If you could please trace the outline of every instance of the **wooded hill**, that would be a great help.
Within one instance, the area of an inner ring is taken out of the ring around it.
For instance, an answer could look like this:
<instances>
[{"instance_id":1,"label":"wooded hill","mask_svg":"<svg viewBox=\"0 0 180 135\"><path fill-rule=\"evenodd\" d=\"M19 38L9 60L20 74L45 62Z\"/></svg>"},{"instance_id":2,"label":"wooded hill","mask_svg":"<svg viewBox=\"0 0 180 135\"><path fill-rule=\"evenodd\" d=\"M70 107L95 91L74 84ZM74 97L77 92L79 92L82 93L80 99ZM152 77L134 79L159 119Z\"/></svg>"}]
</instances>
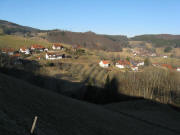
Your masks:
<instances>
[{"instance_id":1,"label":"wooded hill","mask_svg":"<svg viewBox=\"0 0 180 135\"><path fill-rule=\"evenodd\" d=\"M32 37L34 36L36 37L37 36L44 39L46 39L51 42L59 42L74 45L80 45L78 46L94 49L99 49L113 51L121 51L123 47L127 47L128 45L128 39L126 36L116 35L117 36L109 35L102 35L96 34L92 32L86 32L82 33L80 32L76 32L57 30L42 30L36 29L29 27L23 26L13 23L1 20L0 21L0 30L1 28L3 30L3 34L9 34L7 35L15 34ZM38 36L38 32L39 33L43 34L40 36Z\"/></svg>"},{"instance_id":2,"label":"wooded hill","mask_svg":"<svg viewBox=\"0 0 180 135\"><path fill-rule=\"evenodd\" d=\"M136 36L130 39L130 40L135 41L145 41L151 43L153 43L151 44L155 47L168 47L166 46L178 48L180 47L180 35L176 35L164 34L160 34L158 35L144 35Z\"/></svg>"}]
</instances>

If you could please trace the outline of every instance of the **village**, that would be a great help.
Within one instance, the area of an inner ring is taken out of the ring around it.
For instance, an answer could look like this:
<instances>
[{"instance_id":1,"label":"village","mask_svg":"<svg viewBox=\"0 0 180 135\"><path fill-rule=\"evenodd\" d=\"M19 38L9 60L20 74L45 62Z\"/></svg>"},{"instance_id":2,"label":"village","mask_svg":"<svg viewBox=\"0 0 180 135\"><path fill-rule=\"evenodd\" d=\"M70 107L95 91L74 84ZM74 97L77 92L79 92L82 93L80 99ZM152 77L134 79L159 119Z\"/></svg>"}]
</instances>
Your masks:
<instances>
[{"instance_id":1,"label":"village","mask_svg":"<svg viewBox=\"0 0 180 135\"><path fill-rule=\"evenodd\" d=\"M29 47L22 47L18 49L20 50L16 50L12 48L2 48L0 51L1 54L7 55L16 60L14 64L20 64L21 62L17 60L20 60L30 58L34 60L48 60L46 61L52 60L69 59L73 58L71 54L69 52L70 50L74 52L86 52L78 45L73 45L70 49L66 47L65 47L60 43L53 43L51 47L48 48L43 46L43 45L34 44ZM157 54L153 52L151 52L151 53L141 48L138 51L134 49L130 49L131 53L133 57L140 57L144 59L142 60L136 60L125 58L127 59L120 59L112 62L111 60L105 60L103 59L99 60L99 63L96 63L102 68L106 68L104 69L113 68L120 69L120 72L122 69L126 69L128 71L134 72L138 72L143 71L143 67L149 64L152 66L157 67L161 67L180 72L180 67L173 67L172 65L165 63L147 63L147 58L152 57L160 57L164 59L168 58L169 57L164 55L160 56L157 56Z\"/></svg>"}]
</instances>

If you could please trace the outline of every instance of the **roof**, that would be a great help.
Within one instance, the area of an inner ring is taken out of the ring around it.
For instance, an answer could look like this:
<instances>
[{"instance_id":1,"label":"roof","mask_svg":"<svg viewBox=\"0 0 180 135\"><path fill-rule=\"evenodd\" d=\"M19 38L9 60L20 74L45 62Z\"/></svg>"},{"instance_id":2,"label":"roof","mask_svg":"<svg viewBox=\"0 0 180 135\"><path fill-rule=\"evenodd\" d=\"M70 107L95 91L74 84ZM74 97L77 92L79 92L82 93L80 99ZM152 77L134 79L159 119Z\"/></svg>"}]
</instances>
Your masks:
<instances>
[{"instance_id":1,"label":"roof","mask_svg":"<svg viewBox=\"0 0 180 135\"><path fill-rule=\"evenodd\" d=\"M12 48L2 48L1 51L4 52L13 52L16 51Z\"/></svg>"},{"instance_id":2,"label":"roof","mask_svg":"<svg viewBox=\"0 0 180 135\"><path fill-rule=\"evenodd\" d=\"M161 66L165 67L169 69L173 69L174 68L170 65L168 64L162 64Z\"/></svg>"},{"instance_id":3,"label":"roof","mask_svg":"<svg viewBox=\"0 0 180 135\"><path fill-rule=\"evenodd\" d=\"M109 64L111 62L104 60L102 60L103 64Z\"/></svg>"},{"instance_id":4,"label":"roof","mask_svg":"<svg viewBox=\"0 0 180 135\"><path fill-rule=\"evenodd\" d=\"M20 57L20 55L21 54L17 53L13 55L11 56L13 57Z\"/></svg>"},{"instance_id":5,"label":"roof","mask_svg":"<svg viewBox=\"0 0 180 135\"><path fill-rule=\"evenodd\" d=\"M58 47L64 47L59 43L54 43L53 46Z\"/></svg>"},{"instance_id":6,"label":"roof","mask_svg":"<svg viewBox=\"0 0 180 135\"><path fill-rule=\"evenodd\" d=\"M26 51L28 49L24 47L19 48L23 51Z\"/></svg>"},{"instance_id":7,"label":"roof","mask_svg":"<svg viewBox=\"0 0 180 135\"><path fill-rule=\"evenodd\" d=\"M30 47L32 48L41 49L46 48L44 46L36 44L35 44Z\"/></svg>"},{"instance_id":8,"label":"roof","mask_svg":"<svg viewBox=\"0 0 180 135\"><path fill-rule=\"evenodd\" d=\"M121 65L130 65L130 62L126 60L119 60L117 63Z\"/></svg>"},{"instance_id":9,"label":"roof","mask_svg":"<svg viewBox=\"0 0 180 135\"><path fill-rule=\"evenodd\" d=\"M48 52L47 55L54 55L58 56L63 55L55 52Z\"/></svg>"}]
</instances>

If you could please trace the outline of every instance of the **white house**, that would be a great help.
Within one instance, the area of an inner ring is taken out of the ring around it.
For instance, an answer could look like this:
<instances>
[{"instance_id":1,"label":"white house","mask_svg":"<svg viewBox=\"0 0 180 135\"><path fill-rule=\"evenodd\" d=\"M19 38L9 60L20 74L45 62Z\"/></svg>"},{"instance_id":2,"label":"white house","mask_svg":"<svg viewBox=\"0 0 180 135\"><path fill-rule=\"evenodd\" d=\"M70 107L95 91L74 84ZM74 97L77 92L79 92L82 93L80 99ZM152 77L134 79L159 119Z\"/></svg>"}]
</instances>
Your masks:
<instances>
[{"instance_id":1,"label":"white house","mask_svg":"<svg viewBox=\"0 0 180 135\"><path fill-rule=\"evenodd\" d=\"M138 66L131 66L131 69L134 71L138 71Z\"/></svg>"},{"instance_id":2,"label":"white house","mask_svg":"<svg viewBox=\"0 0 180 135\"><path fill-rule=\"evenodd\" d=\"M60 44L53 44L52 49L55 50L63 50L65 48Z\"/></svg>"},{"instance_id":3,"label":"white house","mask_svg":"<svg viewBox=\"0 0 180 135\"><path fill-rule=\"evenodd\" d=\"M102 60L99 62L99 66L104 68L108 68L110 65L111 64L107 61Z\"/></svg>"},{"instance_id":4,"label":"white house","mask_svg":"<svg viewBox=\"0 0 180 135\"><path fill-rule=\"evenodd\" d=\"M48 48L46 48L43 50L47 52L48 50Z\"/></svg>"},{"instance_id":5,"label":"white house","mask_svg":"<svg viewBox=\"0 0 180 135\"><path fill-rule=\"evenodd\" d=\"M130 62L125 60L121 61L121 60L117 62L115 66L118 68L122 69L129 66L130 64Z\"/></svg>"},{"instance_id":6,"label":"white house","mask_svg":"<svg viewBox=\"0 0 180 135\"><path fill-rule=\"evenodd\" d=\"M179 66L176 70L176 71L180 72L180 68Z\"/></svg>"},{"instance_id":7,"label":"white house","mask_svg":"<svg viewBox=\"0 0 180 135\"><path fill-rule=\"evenodd\" d=\"M46 53L46 54L45 58L51 60L62 59L64 56L65 55L53 53Z\"/></svg>"},{"instance_id":8,"label":"white house","mask_svg":"<svg viewBox=\"0 0 180 135\"><path fill-rule=\"evenodd\" d=\"M144 66L144 62L140 62L136 64L138 65L136 66Z\"/></svg>"},{"instance_id":9,"label":"white house","mask_svg":"<svg viewBox=\"0 0 180 135\"><path fill-rule=\"evenodd\" d=\"M168 56L163 56L163 58L168 58Z\"/></svg>"},{"instance_id":10,"label":"white house","mask_svg":"<svg viewBox=\"0 0 180 135\"><path fill-rule=\"evenodd\" d=\"M28 54L26 55L30 54L30 50L27 48L20 48L19 52L21 53Z\"/></svg>"}]
</instances>

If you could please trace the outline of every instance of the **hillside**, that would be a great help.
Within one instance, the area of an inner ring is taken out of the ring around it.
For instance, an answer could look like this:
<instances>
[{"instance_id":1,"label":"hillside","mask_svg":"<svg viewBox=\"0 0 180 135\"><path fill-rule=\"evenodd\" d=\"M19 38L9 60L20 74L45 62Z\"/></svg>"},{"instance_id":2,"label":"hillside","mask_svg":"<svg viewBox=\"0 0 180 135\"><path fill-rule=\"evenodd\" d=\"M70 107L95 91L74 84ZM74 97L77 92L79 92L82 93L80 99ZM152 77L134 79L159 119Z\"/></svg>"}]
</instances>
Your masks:
<instances>
[{"instance_id":1,"label":"hillside","mask_svg":"<svg viewBox=\"0 0 180 135\"><path fill-rule=\"evenodd\" d=\"M0 132L4 135L16 135L27 134L29 133L34 116L37 115L38 117L38 121L36 131L37 135L47 135L52 134L57 135L61 134L70 135L74 134L81 135L111 135L109 134L118 135L132 135L137 134L141 135L144 134L148 135L157 134L172 135L179 134L180 132L171 126L167 128L160 124L159 127L155 124L137 119L120 113L105 109L101 106L99 106L79 101L64 97L60 95L31 85L23 81L9 77L3 74L0 74L0 114ZM178 120L171 117L170 123L173 125L180 121L178 116L177 116ZM158 111L161 109L161 105L157 105L159 109L155 111ZM169 113L169 115L174 115L179 113ZM152 113L150 109L147 113ZM164 110L163 113L167 113ZM148 104L145 105L148 106Z\"/></svg>"},{"instance_id":2,"label":"hillside","mask_svg":"<svg viewBox=\"0 0 180 135\"><path fill-rule=\"evenodd\" d=\"M4 20L0 20L0 29L2 29L4 33L10 35L8 34L21 33L25 34L28 33L36 33L41 31L38 29L33 28L25 26L20 25L10 22Z\"/></svg>"},{"instance_id":3,"label":"hillside","mask_svg":"<svg viewBox=\"0 0 180 135\"><path fill-rule=\"evenodd\" d=\"M154 47L163 47L167 46L179 48L180 46L180 35L176 35L164 34L161 34L157 35L144 35L136 36L130 39L130 40L135 41L144 41L152 43Z\"/></svg>"},{"instance_id":4,"label":"hillside","mask_svg":"<svg viewBox=\"0 0 180 135\"><path fill-rule=\"evenodd\" d=\"M49 31L46 38L51 42L60 42L68 44L76 45L76 44L81 46L84 47L92 49L99 49L113 51L121 51L123 47L127 47L128 45L128 40L126 36L121 36L101 35L96 34L92 32L79 33L79 32L61 31L57 30L59 31Z\"/></svg>"},{"instance_id":5,"label":"hillside","mask_svg":"<svg viewBox=\"0 0 180 135\"><path fill-rule=\"evenodd\" d=\"M92 32L84 32L86 33L76 32L67 31L57 30L41 30L29 27L23 26L17 24L2 20L0 20L0 28L3 32L5 34L12 35L18 35L28 37L35 37L47 40L50 42L59 42L67 44L75 45L79 45L82 47L90 48L93 49L97 49L113 51L121 51L123 47L127 47L128 45L128 39L126 36L116 35L102 35L96 34Z\"/></svg>"}]
</instances>

